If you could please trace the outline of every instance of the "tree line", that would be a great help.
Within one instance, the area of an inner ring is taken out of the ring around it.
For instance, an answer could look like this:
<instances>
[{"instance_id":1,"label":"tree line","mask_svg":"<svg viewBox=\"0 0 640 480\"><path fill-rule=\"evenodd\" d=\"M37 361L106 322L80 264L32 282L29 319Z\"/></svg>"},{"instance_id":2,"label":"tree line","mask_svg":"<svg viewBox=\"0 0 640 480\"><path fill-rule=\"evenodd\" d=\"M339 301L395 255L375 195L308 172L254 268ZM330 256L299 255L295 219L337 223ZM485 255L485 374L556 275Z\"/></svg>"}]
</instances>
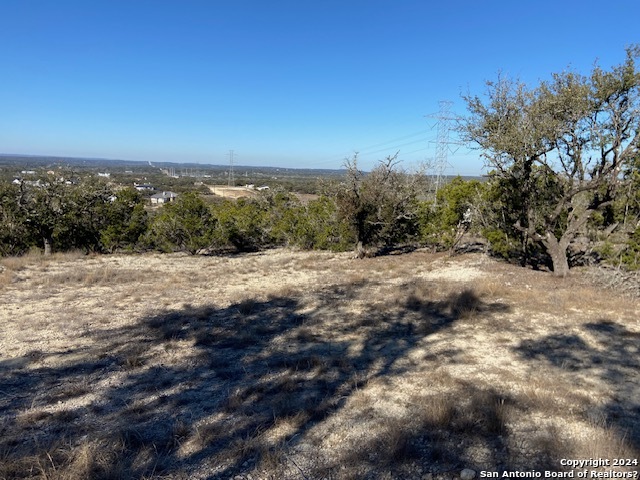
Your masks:
<instances>
[{"instance_id":1,"label":"tree line","mask_svg":"<svg viewBox=\"0 0 640 480\"><path fill-rule=\"evenodd\" d=\"M455 180L435 190L427 172L405 172L396 155L385 159L369 173L359 169L357 154L345 162L346 178L329 184L319 198L304 204L284 190L267 193L253 199L210 201L196 192L188 192L156 211L147 210L139 193L132 189L116 189L92 180L46 177L37 183L0 183L0 255L18 255L37 247L45 251L76 249L99 252L155 250L197 252L247 251L284 245L307 249L355 250L358 257L393 247L410 245L452 250L471 235L495 255L523 264L546 265L558 275L565 276L572 264L587 259L606 262L632 269L640 268L640 76L635 65L640 47L627 48L625 61L607 71L597 66L587 76L568 71L556 74L532 88L520 82L501 77L487 84L487 94L464 96L469 113L459 123L459 132L468 143L477 146L491 172L486 182Z\"/></svg>"}]
</instances>

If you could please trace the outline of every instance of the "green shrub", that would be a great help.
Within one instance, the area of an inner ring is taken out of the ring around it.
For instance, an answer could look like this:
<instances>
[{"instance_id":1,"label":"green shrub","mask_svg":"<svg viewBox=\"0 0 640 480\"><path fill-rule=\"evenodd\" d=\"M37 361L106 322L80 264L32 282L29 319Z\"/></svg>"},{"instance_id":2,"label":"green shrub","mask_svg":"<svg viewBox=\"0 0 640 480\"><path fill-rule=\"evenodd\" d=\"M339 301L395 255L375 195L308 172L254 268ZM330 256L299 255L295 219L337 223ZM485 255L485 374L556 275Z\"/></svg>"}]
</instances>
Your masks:
<instances>
[{"instance_id":1,"label":"green shrub","mask_svg":"<svg viewBox=\"0 0 640 480\"><path fill-rule=\"evenodd\" d=\"M149 240L151 245L162 251L187 251L193 255L200 250L211 246L212 242L215 220L209 208L199 195L193 192L188 192L179 196L176 201L162 205L161 211L152 221L149 232Z\"/></svg>"},{"instance_id":2,"label":"green shrub","mask_svg":"<svg viewBox=\"0 0 640 480\"><path fill-rule=\"evenodd\" d=\"M468 210L473 206L477 211L485 203L486 185L476 180L466 181L459 176L448 183L437 192L436 202L430 201L424 201L420 203L418 211L418 219L419 239L422 244L432 246L438 249L450 249L455 240L458 228L463 221ZM471 228L479 231L481 226L472 221Z\"/></svg>"},{"instance_id":3,"label":"green shrub","mask_svg":"<svg viewBox=\"0 0 640 480\"><path fill-rule=\"evenodd\" d=\"M323 250L344 251L352 249L355 242L355 237L349 225L339 217L336 203L331 197L322 196L316 200L310 201L302 213L304 217L298 224L294 236L296 244L302 248Z\"/></svg>"},{"instance_id":4,"label":"green shrub","mask_svg":"<svg viewBox=\"0 0 640 480\"><path fill-rule=\"evenodd\" d=\"M214 245L218 247L233 247L240 251L252 251L266 246L271 243L268 233L268 211L262 203L255 200L241 198L237 200L227 200L211 207L216 222L213 234Z\"/></svg>"},{"instance_id":5,"label":"green shrub","mask_svg":"<svg viewBox=\"0 0 640 480\"><path fill-rule=\"evenodd\" d=\"M11 256L23 254L28 251L33 244L33 239L30 237L29 226L18 202L20 191L18 186L7 182L0 182L0 256Z\"/></svg>"},{"instance_id":6,"label":"green shrub","mask_svg":"<svg viewBox=\"0 0 640 480\"><path fill-rule=\"evenodd\" d=\"M636 270L640 269L640 227L638 227L631 236L627 243L625 248L621 254L621 263L631 270Z\"/></svg>"},{"instance_id":7,"label":"green shrub","mask_svg":"<svg viewBox=\"0 0 640 480\"><path fill-rule=\"evenodd\" d=\"M491 229L489 228L482 231L483 235L489 243L491 249L491 253L499 257L506 259L513 258L516 254L518 246L514 239L500 229Z\"/></svg>"},{"instance_id":8,"label":"green shrub","mask_svg":"<svg viewBox=\"0 0 640 480\"><path fill-rule=\"evenodd\" d=\"M138 244L140 239L148 229L148 216L139 192L131 188L118 191L114 199L105 205L105 224L100 232L100 240L103 247L106 251L113 252L119 249L134 250Z\"/></svg>"}]
</instances>

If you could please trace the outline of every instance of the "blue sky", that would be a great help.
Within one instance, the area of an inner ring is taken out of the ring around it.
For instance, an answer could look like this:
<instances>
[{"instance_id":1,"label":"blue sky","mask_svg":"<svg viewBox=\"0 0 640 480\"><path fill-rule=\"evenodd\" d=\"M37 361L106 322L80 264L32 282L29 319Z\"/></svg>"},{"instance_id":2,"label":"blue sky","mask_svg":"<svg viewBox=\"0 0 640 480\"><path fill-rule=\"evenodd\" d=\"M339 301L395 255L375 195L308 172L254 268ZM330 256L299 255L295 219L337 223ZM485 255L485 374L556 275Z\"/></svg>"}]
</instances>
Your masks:
<instances>
[{"instance_id":1,"label":"blue sky","mask_svg":"<svg viewBox=\"0 0 640 480\"><path fill-rule=\"evenodd\" d=\"M15 153L224 164L233 148L236 164L312 168L339 168L346 157L359 150L364 169L397 150L407 166L435 156L436 121L425 116L438 111L440 99L452 101L454 113L465 114L461 93L484 93L484 81L496 78L499 72L532 84L568 67L586 74L597 60L605 69L624 60L626 46L640 42L640 1L504 1L314 0L201 0L81 0L0 0L0 153ZM477 153L460 147L449 154L450 174L479 174L483 168Z\"/></svg>"}]
</instances>

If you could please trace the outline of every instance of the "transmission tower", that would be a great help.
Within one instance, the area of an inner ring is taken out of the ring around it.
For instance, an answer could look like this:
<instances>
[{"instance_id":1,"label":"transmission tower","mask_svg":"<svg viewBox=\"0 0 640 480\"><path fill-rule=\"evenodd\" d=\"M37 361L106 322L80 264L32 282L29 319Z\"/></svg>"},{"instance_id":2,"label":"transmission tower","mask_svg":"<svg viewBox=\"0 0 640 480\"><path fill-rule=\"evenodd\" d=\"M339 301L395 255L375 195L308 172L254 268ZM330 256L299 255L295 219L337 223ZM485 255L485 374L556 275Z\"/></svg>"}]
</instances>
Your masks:
<instances>
[{"instance_id":1,"label":"transmission tower","mask_svg":"<svg viewBox=\"0 0 640 480\"><path fill-rule=\"evenodd\" d=\"M450 149L450 145L462 145L458 142L453 142L449 140L450 126L450 122L458 118L451 114L450 110L453 102L445 100L439 101L440 108L438 113L426 116L438 120L437 124L436 155L433 167L435 172L435 199L434 204L437 204L437 193L440 187L444 182L444 176L445 170L451 166L448 160L448 154Z\"/></svg>"},{"instance_id":2,"label":"transmission tower","mask_svg":"<svg viewBox=\"0 0 640 480\"><path fill-rule=\"evenodd\" d=\"M234 164L234 150L230 150L229 153L230 166L229 173L228 182L228 186L231 187L235 186L234 176L234 172L233 168Z\"/></svg>"}]
</instances>

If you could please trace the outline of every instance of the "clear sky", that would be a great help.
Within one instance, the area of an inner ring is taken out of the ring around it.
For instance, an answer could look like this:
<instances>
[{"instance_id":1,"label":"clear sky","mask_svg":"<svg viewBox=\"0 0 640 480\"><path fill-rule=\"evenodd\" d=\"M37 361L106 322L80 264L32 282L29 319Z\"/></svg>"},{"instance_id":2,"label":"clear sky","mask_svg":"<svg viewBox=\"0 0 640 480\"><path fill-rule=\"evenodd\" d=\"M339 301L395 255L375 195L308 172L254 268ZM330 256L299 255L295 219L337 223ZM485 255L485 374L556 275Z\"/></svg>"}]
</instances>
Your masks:
<instances>
[{"instance_id":1,"label":"clear sky","mask_svg":"<svg viewBox=\"0 0 640 480\"><path fill-rule=\"evenodd\" d=\"M484 93L484 81L496 78L499 72L532 84L568 67L587 74L596 60L606 68L624 61L625 46L640 42L640 2L636 0L473 1L379 0L0 0L0 153L32 154L225 164L233 148L236 164L313 168L341 168L344 158L359 150L364 169L397 150L407 166L435 156L436 120L424 116L438 112L440 100L453 101L452 112L465 114L461 93ZM477 153L452 146L449 174L479 174L483 166Z\"/></svg>"}]
</instances>

